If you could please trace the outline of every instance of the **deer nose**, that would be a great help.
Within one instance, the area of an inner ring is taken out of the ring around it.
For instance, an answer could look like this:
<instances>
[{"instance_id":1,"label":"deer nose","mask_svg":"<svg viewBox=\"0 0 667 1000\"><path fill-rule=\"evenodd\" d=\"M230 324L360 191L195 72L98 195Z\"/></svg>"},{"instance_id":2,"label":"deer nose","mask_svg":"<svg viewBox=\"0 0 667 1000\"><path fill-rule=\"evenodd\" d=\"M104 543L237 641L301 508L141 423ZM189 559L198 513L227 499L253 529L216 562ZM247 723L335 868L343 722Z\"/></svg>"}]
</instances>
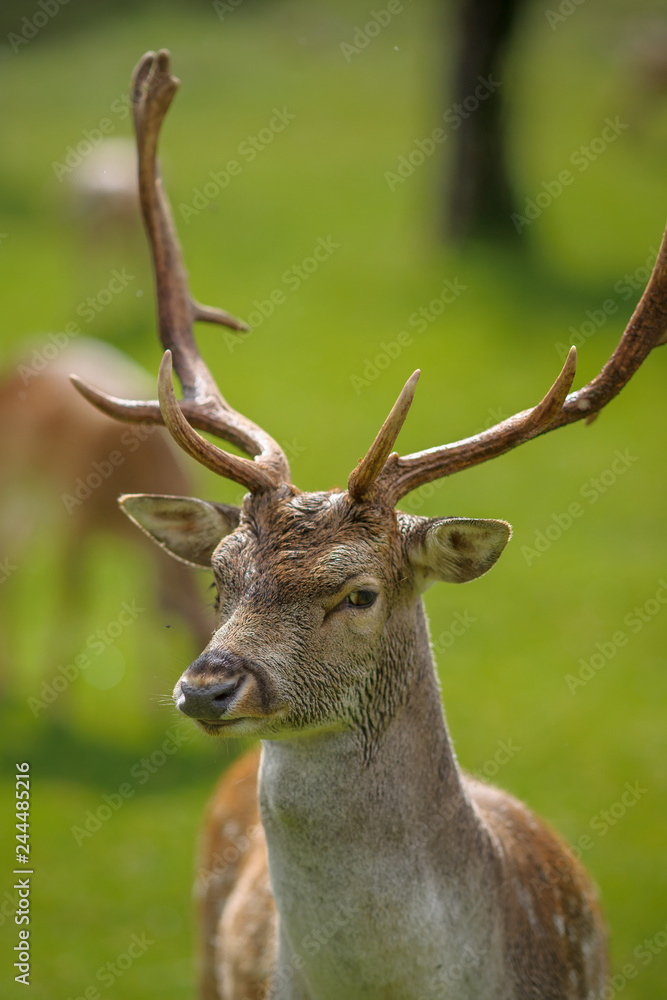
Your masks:
<instances>
[{"instance_id":1,"label":"deer nose","mask_svg":"<svg viewBox=\"0 0 667 1000\"><path fill-rule=\"evenodd\" d=\"M220 682L202 687L191 686L185 681L180 681L179 693L176 699L177 709L190 718L215 720L221 717L226 712L243 682L243 677L232 681Z\"/></svg>"},{"instance_id":2,"label":"deer nose","mask_svg":"<svg viewBox=\"0 0 667 1000\"><path fill-rule=\"evenodd\" d=\"M178 710L190 718L204 720L217 720L226 713L248 676L243 658L228 651L211 651L204 653L193 662L179 682L173 694ZM209 674L218 674L210 680L205 679Z\"/></svg>"}]
</instances>

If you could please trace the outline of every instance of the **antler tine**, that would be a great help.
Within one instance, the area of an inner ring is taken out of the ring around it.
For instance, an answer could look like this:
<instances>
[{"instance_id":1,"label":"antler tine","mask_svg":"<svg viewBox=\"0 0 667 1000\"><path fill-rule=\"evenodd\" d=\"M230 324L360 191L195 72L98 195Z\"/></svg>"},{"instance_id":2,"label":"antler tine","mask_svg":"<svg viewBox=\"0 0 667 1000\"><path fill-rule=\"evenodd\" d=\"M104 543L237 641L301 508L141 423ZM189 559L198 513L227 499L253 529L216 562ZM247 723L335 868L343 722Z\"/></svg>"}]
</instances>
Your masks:
<instances>
[{"instance_id":1,"label":"antler tine","mask_svg":"<svg viewBox=\"0 0 667 1000\"><path fill-rule=\"evenodd\" d=\"M157 144L162 123L180 83L171 73L169 52L147 53L134 70L131 87L138 155L138 174L140 206L153 261L159 334L164 348L172 354L175 371L183 388L182 413L192 425L212 433L236 445L255 458L254 466L264 471L255 477L245 470L238 481L255 489L290 481L289 465L283 451L274 439L250 420L231 408L221 394L207 366L199 354L193 335L193 322L204 321L228 326L241 331L248 331L247 325L223 310L199 304L191 296L185 267L169 204L164 192L157 162ZM217 452L216 471L233 479L241 467L225 452L208 443L204 453L191 443L186 447L187 436L170 407L168 419L162 414L158 400L137 402L106 395L78 379L73 379L76 388L97 407L115 418L132 422L143 421L166 424L180 444L202 461L205 452L210 467L212 448Z\"/></svg>"},{"instance_id":2,"label":"antler tine","mask_svg":"<svg viewBox=\"0 0 667 1000\"><path fill-rule=\"evenodd\" d=\"M667 343L667 231L666 227L650 278L638 304L629 321L618 345L598 376L586 386L571 395L565 403L562 411L550 430L585 417L587 422L591 422L606 404L619 393L654 348Z\"/></svg>"},{"instance_id":3,"label":"antler tine","mask_svg":"<svg viewBox=\"0 0 667 1000\"><path fill-rule=\"evenodd\" d=\"M274 478L257 463L248 459L232 455L214 446L194 430L185 418L174 393L172 382L172 356L170 351L166 351L161 364L158 379L158 390L160 406L166 426L179 445L201 464L219 474L245 486L254 493L275 486Z\"/></svg>"},{"instance_id":4,"label":"antler tine","mask_svg":"<svg viewBox=\"0 0 667 1000\"><path fill-rule=\"evenodd\" d=\"M406 418L413 399L416 386L421 372L417 369L408 380L365 457L359 462L348 478L348 493L356 500L362 500L367 497L384 466Z\"/></svg>"},{"instance_id":5,"label":"antler tine","mask_svg":"<svg viewBox=\"0 0 667 1000\"><path fill-rule=\"evenodd\" d=\"M584 418L589 423L617 395L654 348L667 342L667 233L666 229L654 268L644 293L614 352L598 376L581 389L568 395L574 377L576 365L576 350L572 347L559 377L540 404L532 409L521 412L477 435L457 442L401 457L396 455L390 456L379 478L378 484L393 503L417 487L433 480L445 477L500 455L533 438Z\"/></svg>"},{"instance_id":6,"label":"antler tine","mask_svg":"<svg viewBox=\"0 0 667 1000\"><path fill-rule=\"evenodd\" d=\"M438 478L442 478L495 457L545 431L559 412L570 388L576 371L577 353L573 346L559 375L541 402L534 407L519 413L475 436L447 445L402 457L392 456L383 473L382 479L394 503L412 489Z\"/></svg>"},{"instance_id":7,"label":"antler tine","mask_svg":"<svg viewBox=\"0 0 667 1000\"><path fill-rule=\"evenodd\" d=\"M71 382L83 397L102 412L115 419L122 421L164 425L165 421L160 409L160 400L138 401L127 400L104 393L76 375L70 375ZM197 401L181 399L179 403L181 411L192 427L215 435L219 429L215 416L206 408L199 405ZM243 426L235 427L230 423L226 431L226 439L250 455L260 455L266 451L268 446L262 446L260 436L250 437Z\"/></svg>"}]
</instances>

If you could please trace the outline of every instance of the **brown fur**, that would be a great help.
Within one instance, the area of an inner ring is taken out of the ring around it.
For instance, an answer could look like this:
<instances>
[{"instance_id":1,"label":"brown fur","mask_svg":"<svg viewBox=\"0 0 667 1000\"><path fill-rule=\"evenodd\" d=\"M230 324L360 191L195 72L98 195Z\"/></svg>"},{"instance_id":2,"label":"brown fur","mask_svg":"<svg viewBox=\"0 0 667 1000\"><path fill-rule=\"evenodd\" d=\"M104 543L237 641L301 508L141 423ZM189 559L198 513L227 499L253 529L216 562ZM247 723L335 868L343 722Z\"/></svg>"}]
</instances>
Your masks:
<instances>
[{"instance_id":1,"label":"brown fur","mask_svg":"<svg viewBox=\"0 0 667 1000\"><path fill-rule=\"evenodd\" d=\"M375 985L384 974L384 941L390 936L399 982L386 996L404 998L414 947L425 939L406 914L411 909L420 928L431 912L440 914L425 946L439 996L460 949L470 943L472 963L456 996L478 999L482 987L496 1000L589 1000L605 984L605 932L592 885L560 839L513 797L464 776L457 767L442 714L419 592L433 579L460 581L477 577L495 562L510 533L504 522L417 518L338 493L303 494L287 485L274 492L246 497L240 517L213 552L212 565L218 591L218 627L208 647L176 684L176 702L209 733L256 734L266 740L261 786L261 816L271 850L270 883L265 835L258 816L256 753L236 763L219 785L206 824L199 884L202 909L204 1000L260 1000L273 977L281 980L281 997L331 996L331 975L364 976ZM296 961L309 965L299 946L313 922L368 897L376 930L369 938L367 920L356 926L347 956L324 947L302 975ZM377 596L365 611L350 605L346 596L370 587ZM435 911L419 907L422 894L440 896ZM277 913L285 922L286 935L277 936ZM373 878L379 860L383 874L380 885ZM422 986L432 973L419 971Z\"/></svg>"},{"instance_id":2,"label":"brown fur","mask_svg":"<svg viewBox=\"0 0 667 1000\"><path fill-rule=\"evenodd\" d=\"M520 946L508 948L508 975L521 987L520 1000L578 1000L596 995L605 978L607 961L604 925L595 889L586 873L559 836L510 794L466 776L464 785L479 815L492 835L495 861L508 890L502 910L506 941L527 943L536 931L541 944L537 954ZM201 1000L265 1000L275 953L276 913L269 880L265 840L260 822L257 800L258 749L250 750L232 765L220 781L208 807L201 850L198 889L203 950Z\"/></svg>"},{"instance_id":3,"label":"brown fur","mask_svg":"<svg viewBox=\"0 0 667 1000\"><path fill-rule=\"evenodd\" d=\"M605 977L607 961L604 925L595 890L587 874L560 837L520 802L502 790L468 779L468 790L479 813L495 840L506 892L503 903L503 917L507 941L516 943L508 950L508 968L517 982L530 982L533 990L520 995L541 1000L575 1000L596 994ZM540 949L536 955L520 945L536 935Z\"/></svg>"},{"instance_id":4,"label":"brown fur","mask_svg":"<svg viewBox=\"0 0 667 1000\"><path fill-rule=\"evenodd\" d=\"M217 786L208 809L200 851L200 865L196 887L200 915L202 951L201 1000L219 1000L217 969L225 968L225 989L228 995L258 1000L265 995L274 958L275 908L269 885L264 833L260 822L257 798L257 773L260 752L256 749L245 754L229 768ZM226 910L228 899L236 889L237 898Z\"/></svg>"}]
</instances>

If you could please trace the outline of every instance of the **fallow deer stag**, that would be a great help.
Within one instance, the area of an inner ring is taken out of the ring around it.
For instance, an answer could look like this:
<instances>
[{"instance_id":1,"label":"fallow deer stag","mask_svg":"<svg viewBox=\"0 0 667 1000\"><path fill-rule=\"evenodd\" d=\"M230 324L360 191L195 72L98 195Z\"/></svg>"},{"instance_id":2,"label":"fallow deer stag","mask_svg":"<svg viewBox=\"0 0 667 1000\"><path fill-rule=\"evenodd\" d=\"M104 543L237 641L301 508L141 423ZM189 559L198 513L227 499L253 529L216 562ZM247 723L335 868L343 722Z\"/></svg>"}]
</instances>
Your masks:
<instances>
[{"instance_id":1,"label":"fallow deer stag","mask_svg":"<svg viewBox=\"0 0 667 1000\"><path fill-rule=\"evenodd\" d=\"M418 372L409 379L372 445L350 476L347 490L305 493L292 485L287 459L274 439L226 403L195 347L191 326L198 319L244 328L228 314L198 304L191 298L178 242L155 160L159 128L178 86L164 51L143 57L133 79L141 204L154 262L160 335L165 349L156 402L126 402L77 381L78 388L98 407L119 419L163 422L190 456L249 490L240 508L185 497L126 495L120 501L126 515L178 559L213 570L218 593L218 626L205 650L187 669L173 691L177 707L207 734L261 737L261 756L244 757L232 767L217 790L208 818L200 883L203 944L202 997L230 1000L265 997L322 1000L449 998L472 1000L591 1000L605 986L607 941L593 886L564 843L514 798L463 774L456 761L442 712L421 595L433 581L466 582L492 568L512 531L506 521L410 516L394 509L397 502L416 487L506 452L533 437L580 419L591 418L618 393L654 346L665 342L667 330L667 244L664 240L650 283L612 358L593 382L568 396L575 372L575 349L543 401L473 438L401 457L391 451L412 400ZM194 428L215 433L251 457L234 456L204 439ZM172 357L184 392L179 404L172 388Z\"/></svg>"}]
</instances>

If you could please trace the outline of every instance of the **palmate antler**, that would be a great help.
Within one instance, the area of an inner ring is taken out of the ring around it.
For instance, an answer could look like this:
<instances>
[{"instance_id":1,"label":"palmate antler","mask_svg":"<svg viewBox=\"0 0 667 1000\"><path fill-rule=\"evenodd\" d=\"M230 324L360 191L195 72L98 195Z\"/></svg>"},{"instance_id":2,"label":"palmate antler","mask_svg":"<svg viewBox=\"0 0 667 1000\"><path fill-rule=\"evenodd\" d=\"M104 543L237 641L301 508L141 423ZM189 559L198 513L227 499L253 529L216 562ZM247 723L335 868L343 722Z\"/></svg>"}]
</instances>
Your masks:
<instances>
[{"instance_id":1,"label":"palmate antler","mask_svg":"<svg viewBox=\"0 0 667 1000\"><path fill-rule=\"evenodd\" d=\"M159 130L180 82L170 74L169 53L164 50L144 56L135 69L131 90L137 143L140 206L153 260L160 339L165 350L158 385L159 401L131 401L109 396L73 376L74 385L88 400L108 415L124 421L164 424L182 448L207 467L255 492L290 481L289 465L283 450L267 433L247 418L231 408L222 396L210 372L198 352L193 335L194 321L206 321L246 331L248 327L225 311L199 304L191 296L184 264L169 205L163 190L156 158ZM195 426L237 446L254 460L235 456L212 444L195 431ZM172 358L175 370L183 389L183 399L178 404L173 389L171 376Z\"/></svg>"},{"instance_id":2,"label":"palmate antler","mask_svg":"<svg viewBox=\"0 0 667 1000\"><path fill-rule=\"evenodd\" d=\"M196 348L192 328L195 321L207 321L246 331L246 325L222 310L200 305L192 298L169 205L163 191L155 155L160 128L180 82L170 74L169 52L147 53L136 67L132 83L132 97L138 152L140 205L153 258L160 337L165 350L158 382L159 401L137 402L109 396L73 376L78 391L105 413L123 421L164 423L180 446L203 465L257 493L290 482L289 466L283 450L266 432L227 404ZM583 388L569 394L576 370L576 351L573 346L558 378L538 406L517 414L474 437L401 457L391 451L411 405L419 371L411 376L368 452L349 476L348 491L353 500L394 504L413 489L498 456L539 435L584 418L589 423L621 390L653 348L667 341L667 230L650 281L617 347L599 375ZM206 431L237 446L253 459L235 456L208 442L194 428ZM180 403L175 397L172 382L172 361L184 393Z\"/></svg>"}]
</instances>

